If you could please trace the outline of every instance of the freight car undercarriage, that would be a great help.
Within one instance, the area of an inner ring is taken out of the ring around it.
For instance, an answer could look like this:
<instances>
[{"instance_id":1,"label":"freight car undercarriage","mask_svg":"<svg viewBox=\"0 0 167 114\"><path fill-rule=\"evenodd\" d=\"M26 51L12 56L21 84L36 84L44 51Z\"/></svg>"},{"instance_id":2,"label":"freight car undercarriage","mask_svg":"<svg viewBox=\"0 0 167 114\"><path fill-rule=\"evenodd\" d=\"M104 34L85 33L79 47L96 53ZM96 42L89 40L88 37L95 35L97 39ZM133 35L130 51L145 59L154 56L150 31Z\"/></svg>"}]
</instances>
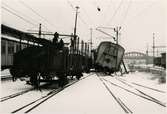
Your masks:
<instances>
[{"instance_id":1,"label":"freight car undercarriage","mask_svg":"<svg viewBox=\"0 0 167 114\"><path fill-rule=\"evenodd\" d=\"M22 81L26 81L26 83L31 85L37 88L39 87L41 82L45 82L50 83L58 84L58 86L62 87L67 84L69 79L73 79L74 75L72 76L68 76L64 74L65 75L61 74L57 75L55 72L55 74L51 73L53 74L39 73L39 72L37 73L32 73L28 75L27 73L27 75L25 74L23 75L22 73L22 77L18 77L17 77L13 75L13 81L16 81L17 79L18 78ZM77 80L78 78L78 80L80 79L82 75L81 74L83 73L81 73L75 76ZM13 73L12 70L11 73Z\"/></svg>"}]
</instances>

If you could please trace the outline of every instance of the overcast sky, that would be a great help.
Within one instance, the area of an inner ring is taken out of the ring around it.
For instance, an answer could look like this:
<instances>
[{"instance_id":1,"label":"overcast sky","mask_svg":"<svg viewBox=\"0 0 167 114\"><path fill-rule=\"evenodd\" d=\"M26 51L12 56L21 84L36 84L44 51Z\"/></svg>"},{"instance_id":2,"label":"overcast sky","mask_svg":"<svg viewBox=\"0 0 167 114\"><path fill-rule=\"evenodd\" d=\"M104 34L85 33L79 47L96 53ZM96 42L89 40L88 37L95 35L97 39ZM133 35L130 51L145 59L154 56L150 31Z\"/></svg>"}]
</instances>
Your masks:
<instances>
[{"instance_id":1,"label":"overcast sky","mask_svg":"<svg viewBox=\"0 0 167 114\"><path fill-rule=\"evenodd\" d=\"M75 12L75 6L79 6L79 13L77 29L77 34L85 41L90 41L90 28L93 28L93 44L95 48L100 41L108 40L113 41L112 38L105 38L109 36L107 36L94 29L101 26L104 27L112 27L121 26L119 43L124 47L126 51L136 51L145 52L147 43L149 45L149 49L151 50L153 33L155 33L155 37L156 45L166 45L165 38L166 38L165 17L166 12L165 7L165 0L1 0L1 7L2 13L1 22L9 26L14 27L20 30L26 31L30 29L33 30L38 30L39 23L42 23L42 30L45 31L57 32L67 34L73 33L74 26ZM114 36L116 34L110 29L100 29ZM10 13L12 12L22 17L27 21L21 19L13 14ZM9 14L9 10L11 11Z\"/></svg>"}]
</instances>

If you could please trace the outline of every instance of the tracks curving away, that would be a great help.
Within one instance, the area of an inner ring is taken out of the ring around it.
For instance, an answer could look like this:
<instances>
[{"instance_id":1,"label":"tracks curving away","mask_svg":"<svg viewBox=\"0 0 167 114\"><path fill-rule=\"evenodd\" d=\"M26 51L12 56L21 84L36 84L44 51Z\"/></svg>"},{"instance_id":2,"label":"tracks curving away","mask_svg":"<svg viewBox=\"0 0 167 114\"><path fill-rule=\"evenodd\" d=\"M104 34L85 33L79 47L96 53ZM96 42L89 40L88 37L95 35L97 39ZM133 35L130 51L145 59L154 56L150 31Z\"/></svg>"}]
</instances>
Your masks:
<instances>
[{"instance_id":1,"label":"tracks curving away","mask_svg":"<svg viewBox=\"0 0 167 114\"><path fill-rule=\"evenodd\" d=\"M139 93L134 92L130 90L116 84L115 84L112 82L103 78L103 80L114 86L118 87L132 94L147 100L155 103L161 106L166 107L166 104L163 102L145 93L138 89L134 88L135 90L139 92ZM123 83L125 84L126 82ZM122 82L122 81L121 80L121 82ZM128 84L126 84L126 85L127 85ZM132 87L133 87L133 86L132 85Z\"/></svg>"}]
</instances>

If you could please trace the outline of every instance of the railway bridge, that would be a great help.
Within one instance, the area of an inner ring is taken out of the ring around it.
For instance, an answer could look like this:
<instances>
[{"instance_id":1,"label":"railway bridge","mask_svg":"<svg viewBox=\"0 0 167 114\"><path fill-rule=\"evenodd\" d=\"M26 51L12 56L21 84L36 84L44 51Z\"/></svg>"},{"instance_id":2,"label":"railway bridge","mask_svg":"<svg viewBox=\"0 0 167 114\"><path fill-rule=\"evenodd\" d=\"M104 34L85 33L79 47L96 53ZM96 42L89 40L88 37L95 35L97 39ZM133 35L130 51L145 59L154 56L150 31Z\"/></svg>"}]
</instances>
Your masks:
<instances>
[{"instance_id":1,"label":"railway bridge","mask_svg":"<svg viewBox=\"0 0 167 114\"><path fill-rule=\"evenodd\" d=\"M153 62L153 57L151 56L149 56L144 53L133 51L131 52L126 52L124 55L124 59L125 63L130 64L152 64Z\"/></svg>"}]
</instances>

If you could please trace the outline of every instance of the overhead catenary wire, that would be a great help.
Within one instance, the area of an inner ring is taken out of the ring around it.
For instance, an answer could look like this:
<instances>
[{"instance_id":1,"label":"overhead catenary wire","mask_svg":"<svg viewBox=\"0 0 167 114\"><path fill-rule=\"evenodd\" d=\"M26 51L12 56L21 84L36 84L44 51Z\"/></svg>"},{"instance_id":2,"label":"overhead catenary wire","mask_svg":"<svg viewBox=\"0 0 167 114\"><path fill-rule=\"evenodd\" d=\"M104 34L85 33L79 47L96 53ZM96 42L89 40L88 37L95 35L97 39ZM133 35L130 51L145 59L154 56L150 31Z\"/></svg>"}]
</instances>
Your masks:
<instances>
[{"instance_id":1,"label":"overhead catenary wire","mask_svg":"<svg viewBox=\"0 0 167 114\"><path fill-rule=\"evenodd\" d=\"M10 9L18 14L21 14L23 17L23 15L28 18L32 20L34 22L35 22L37 21L28 16L20 12L6 4L7 3L2 2L2 6L3 5L9 9Z\"/></svg>"},{"instance_id":2,"label":"overhead catenary wire","mask_svg":"<svg viewBox=\"0 0 167 114\"><path fill-rule=\"evenodd\" d=\"M113 2L114 1L110 0L110 3L108 4L108 8L107 6L105 13L104 11L104 15L105 23L107 20L106 19L108 18L105 18L109 16L108 15L109 9L110 9Z\"/></svg>"},{"instance_id":3,"label":"overhead catenary wire","mask_svg":"<svg viewBox=\"0 0 167 114\"><path fill-rule=\"evenodd\" d=\"M1 8L13 15L14 15L19 18L28 23L34 26L38 26L35 24L23 17L14 12L3 6L1 6Z\"/></svg>"},{"instance_id":4,"label":"overhead catenary wire","mask_svg":"<svg viewBox=\"0 0 167 114\"><path fill-rule=\"evenodd\" d=\"M2 5L4 5L4 7L8 8L10 10L14 13L20 16L20 14L22 18L23 17L27 20L31 22L31 23L34 22L39 23L37 21L26 15L22 13L11 7L5 3L2 2ZM37 25L37 24L36 23L36 25Z\"/></svg>"},{"instance_id":5,"label":"overhead catenary wire","mask_svg":"<svg viewBox=\"0 0 167 114\"><path fill-rule=\"evenodd\" d=\"M4 6L6 7L14 12L18 15L20 15L28 20L28 18L30 22L30 19L32 23L33 22L38 23L38 24L35 24L38 26L35 27L40 26L38 25L39 24L39 22L40 21L35 20L21 12L16 10L16 9L13 8L6 4L7 3L2 2L2 5L6 5ZM50 30L45 26L43 25L44 28L48 30Z\"/></svg>"},{"instance_id":6,"label":"overhead catenary wire","mask_svg":"<svg viewBox=\"0 0 167 114\"><path fill-rule=\"evenodd\" d=\"M125 14L122 21L120 25L123 26L124 23L127 17L128 13L129 10L132 3L132 0L129 0L129 2L127 8L125 12Z\"/></svg>"},{"instance_id":7,"label":"overhead catenary wire","mask_svg":"<svg viewBox=\"0 0 167 114\"><path fill-rule=\"evenodd\" d=\"M89 19L90 23L93 23L95 25L94 21L92 21L92 19L87 13L84 7L82 9L86 16L90 18Z\"/></svg>"},{"instance_id":8,"label":"overhead catenary wire","mask_svg":"<svg viewBox=\"0 0 167 114\"><path fill-rule=\"evenodd\" d=\"M156 2L153 2L146 7L141 10L136 14L133 16L131 16L133 17L128 20L130 22L134 22L136 20L133 20L143 14L143 12L145 12L151 8L155 3Z\"/></svg>"},{"instance_id":9,"label":"overhead catenary wire","mask_svg":"<svg viewBox=\"0 0 167 114\"><path fill-rule=\"evenodd\" d=\"M89 28L90 28L88 24L83 20L83 18L79 15L78 17L80 18L81 22L87 26ZM75 11L75 8L72 3L68 0L67 1L67 2L74 11Z\"/></svg>"},{"instance_id":10,"label":"overhead catenary wire","mask_svg":"<svg viewBox=\"0 0 167 114\"><path fill-rule=\"evenodd\" d=\"M123 5L123 0L121 0L121 1L115 11L107 24L110 23L112 23L113 20L116 15L121 7L122 3Z\"/></svg>"},{"instance_id":11,"label":"overhead catenary wire","mask_svg":"<svg viewBox=\"0 0 167 114\"><path fill-rule=\"evenodd\" d=\"M75 9L75 8L69 0L67 0L67 2L74 11Z\"/></svg>"},{"instance_id":12,"label":"overhead catenary wire","mask_svg":"<svg viewBox=\"0 0 167 114\"><path fill-rule=\"evenodd\" d=\"M52 23L50 23L46 18L42 16L36 11L31 7L21 0L19 0L20 3L30 10L35 14L41 18L42 19L49 24L54 27L57 27Z\"/></svg>"}]
</instances>

